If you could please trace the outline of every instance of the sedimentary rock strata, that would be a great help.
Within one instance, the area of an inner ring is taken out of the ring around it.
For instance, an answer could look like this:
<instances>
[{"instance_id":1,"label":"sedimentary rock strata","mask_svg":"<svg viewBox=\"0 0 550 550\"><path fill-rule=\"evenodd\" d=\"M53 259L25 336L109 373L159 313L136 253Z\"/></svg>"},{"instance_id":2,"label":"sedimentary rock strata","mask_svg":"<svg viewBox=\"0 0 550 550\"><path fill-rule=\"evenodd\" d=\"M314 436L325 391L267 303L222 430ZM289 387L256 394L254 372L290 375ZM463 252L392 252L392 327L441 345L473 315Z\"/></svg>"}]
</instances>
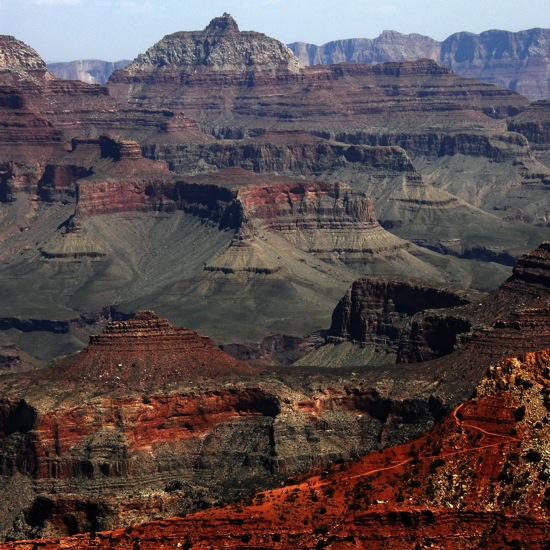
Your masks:
<instances>
[{"instance_id":1,"label":"sedimentary rock strata","mask_svg":"<svg viewBox=\"0 0 550 550\"><path fill-rule=\"evenodd\" d=\"M329 64L345 62L368 63L382 63L392 61L408 61L425 58L432 59L451 69L458 74L507 87L532 99L544 99L550 95L550 91L547 85L549 65L549 29L536 28L517 32L509 32L501 30L492 30L477 34L466 32L455 33L442 42L438 42L426 36L415 34L402 34L395 31L385 31L376 39L349 39L330 42L321 46L298 42L288 45L304 65Z\"/></svg>"},{"instance_id":2,"label":"sedimentary rock strata","mask_svg":"<svg viewBox=\"0 0 550 550\"><path fill-rule=\"evenodd\" d=\"M337 548L362 547L412 549L421 544L440 545L446 548L520 546L542 548L546 545L550 497L548 451L550 355L547 349L491 365L476 388L475 396L456 408L434 428L412 442L367 455L356 463L343 464L290 481L284 487L262 492L240 504L199 512L183 518L171 518L131 528L40 542L46 548L109 548L159 547L219 547L228 543L268 548L330 546ZM33 542L6 543L5 548L29 549Z\"/></svg>"},{"instance_id":3,"label":"sedimentary rock strata","mask_svg":"<svg viewBox=\"0 0 550 550\"><path fill-rule=\"evenodd\" d=\"M521 111L529 103L519 95L458 77L429 60L372 66L302 67L285 46L256 32L242 32L227 13L202 31L175 33L158 42L124 71L115 73L108 87L55 79L35 52L13 38L3 38L5 53L0 78L0 107L8 123L0 133L0 201L2 281L6 296L0 317L43 320L99 319L105 307L129 313L147 305L233 345L245 337L252 347L269 335L286 331L294 338L326 327L334 304L352 280L363 274L404 273L486 289L494 288L506 277L517 256L536 246L549 219L545 207L545 167L533 158L527 136L508 131L506 116ZM268 206L280 219L252 219L265 214L256 205L269 184L290 206ZM214 173L227 168L243 168L263 175L263 180L241 175L242 184L226 187ZM88 333L54 346L46 334L43 359L84 346ZM267 177L274 173L306 181L299 193L283 190L281 181ZM296 315L286 322L285 303L274 299L275 293L287 297ZM30 350L30 337L15 332L15 345ZM20 286L33 289L21 300L14 300ZM244 320L243 328L236 334L234 319ZM243 284L249 297L241 298Z\"/></svg>"},{"instance_id":4,"label":"sedimentary rock strata","mask_svg":"<svg viewBox=\"0 0 550 550\"><path fill-rule=\"evenodd\" d=\"M505 359L513 349L525 350L548 347L550 340L548 308L550 249L547 242L518 262L513 275L496 293L484 298L394 279L361 281L335 311L332 332L341 334L339 342L332 342L332 369L298 367L259 370L235 360L192 331L175 328L149 311L128 320L111 323L101 335L93 337L87 349L44 370L2 377L2 483L7 491L17 490L21 497L5 511L2 528L5 535L21 537L104 529L150 519L152 515L171 515L246 493L254 488L266 488L288 476L331 461L359 456L378 445L394 444L431 424L470 395L487 366ZM531 390L525 374L497 365L478 395L492 404L495 390ZM401 363L392 367L395 357L381 369L369 366L361 349L379 338L380 356L396 347ZM360 339L359 351L348 369L337 369L338 346L346 346L345 333ZM484 449L493 448L493 438L513 427L508 418L511 405L506 401L499 426ZM545 369L533 379L539 384L547 373ZM430 435L422 448L436 444ZM511 433L510 442L514 447L519 439ZM470 523L464 533L473 533Z\"/></svg>"},{"instance_id":5,"label":"sedimentary rock strata","mask_svg":"<svg viewBox=\"0 0 550 550\"><path fill-rule=\"evenodd\" d=\"M503 119L516 115L528 106L528 101L517 94L453 74L447 69L428 59L373 65L345 64L299 68L285 66L288 60L271 50L272 42L261 35L240 32L227 16L225 25L215 25L201 32L179 33L166 37L127 68L113 74L108 85L111 94L124 104L159 109L181 110L196 120L205 132L225 139L210 147L166 147L151 140L144 148L146 156L165 160L177 171L204 169L204 165L219 168L238 165L257 171L283 171L294 174L314 172L324 179L335 167L313 162L316 153L306 132L328 140L357 145L400 146L415 160L415 166L437 186L494 215L544 226L548 215L541 206L548 169L533 159L528 142L521 134L508 132ZM256 47L269 50L279 68L276 77L254 62L237 70L227 68L222 60L187 54L189 40L198 45L197 51L209 52L207 46L212 40L240 53L243 40L252 52ZM350 166L341 165L337 171L340 179L355 186L364 187L369 177ZM278 141L271 144L261 138L266 132L279 131ZM466 170L453 165L465 157L477 159ZM498 171L498 184L488 176L495 162L503 164ZM337 152L332 144L318 144L327 150L327 161ZM392 204L386 198L376 201L380 211ZM308 148L300 150L297 139L301 132ZM367 159L355 159L354 164L372 168ZM193 161L193 156L201 158L202 166ZM449 172L461 174L458 178L448 177ZM446 220L435 227L446 227L450 222ZM419 243L423 237L414 235Z\"/></svg>"},{"instance_id":6,"label":"sedimentary rock strata","mask_svg":"<svg viewBox=\"0 0 550 550\"><path fill-rule=\"evenodd\" d=\"M353 340L365 345L393 348L392 352L387 351L386 362L390 355L397 363L424 361L449 354L454 350L459 334L469 332L471 325L468 319L452 313L452 308L469 303L475 297L454 292L450 289L431 287L410 281L379 278L357 280L335 309L328 338ZM444 313L439 312L442 308Z\"/></svg>"},{"instance_id":7,"label":"sedimentary rock strata","mask_svg":"<svg viewBox=\"0 0 550 550\"><path fill-rule=\"evenodd\" d=\"M0 407L1 458L0 463L2 490L19 493L18 499L3 500L0 526L4 537L42 536L99 530L177 513L247 493L254 487L272 486L291 474L341 458L362 454L376 445L375 438L364 437L383 430L390 414L408 424L406 432L428 425L441 412L441 402L430 402L425 380L414 382L415 392L392 401L375 390L377 383L384 387L386 382L361 375L350 387L348 376L330 376L321 382L316 373L300 370L266 371L238 362L220 350L209 340L187 329L175 328L150 312L143 312L131 319L110 324L102 334L91 338L88 348L74 356L59 360L49 369L3 377ZM395 432L388 424L385 437Z\"/></svg>"},{"instance_id":8,"label":"sedimentary rock strata","mask_svg":"<svg viewBox=\"0 0 550 550\"><path fill-rule=\"evenodd\" d=\"M274 519L267 507L261 534L226 530L233 520L248 521L232 509L204 530L200 544L213 545L222 534L261 545L306 540L324 545L333 536L347 538L356 527L363 542L410 535L411 523L443 545L446 541L422 503L424 486L443 525L458 525L467 540L478 543L479 516L509 526L500 503L512 493L481 494L480 508L471 507L477 487L461 468L467 453L485 451L491 472L501 465L500 445L517 446L519 429L525 432L528 477L541 474L531 463L546 449L514 413L531 403L540 416L545 354L517 361L538 366L521 373L505 358L550 346L549 280L550 248L547 242L518 261L510 278L489 296L379 274L411 273L439 283L448 276L466 286L494 286L508 275L514 256L540 235L534 224L545 225L546 169L531 154L528 127L519 123L529 101L512 92L456 76L432 61L305 68L279 42L254 32L241 32L227 13L202 31L167 36L103 86L57 81L34 54L8 39L0 73L0 107L7 120L0 143L7 160L0 169L0 251L3 298L0 325L12 339L2 338L2 357L16 370L30 370L16 348L40 343L41 357L66 354L45 369L0 376L0 495L0 534L13 539L100 531L185 513L278 486L290 476L396 444L431 427L471 395L489 364L494 366L478 391L479 412L471 401L419 443L423 465L413 474L414 448L410 445L365 458L337 479L348 488L290 531L285 503ZM206 328L235 346L296 338L330 326L330 311L358 274L372 276L358 281L336 309L326 344L292 367L257 367L237 361L191 329L177 328L148 310L130 319L121 313L154 306L187 326ZM395 466L414 508L368 508L364 497L352 500L359 479L381 472L378 500L406 502L389 482ZM542 527L538 486L525 483L512 509L528 515L534 544ZM94 539L106 544L139 543L130 530ZM326 482L317 479L298 500L317 502ZM106 326L80 353L93 322ZM490 163L491 185L471 185ZM472 262L466 269L456 256L497 260L499 264ZM53 332L66 332L72 341L53 345L49 339ZM465 512L458 517L444 507L448 501ZM436 460L443 448L452 468ZM413 475L423 480L420 487L406 485ZM511 115L517 115L518 128L511 132ZM452 173L468 173L455 185ZM11 139L20 120L20 140Z\"/></svg>"},{"instance_id":9,"label":"sedimentary rock strata","mask_svg":"<svg viewBox=\"0 0 550 550\"><path fill-rule=\"evenodd\" d=\"M434 360L433 364L457 368L456 376L476 378L475 365L492 360L496 361L513 354L515 350L522 353L548 346L550 336L548 275L550 264L550 247L547 241L534 251L520 258L514 268L512 276L495 291L486 296L457 292L447 288L429 286L418 282L398 279L362 279L355 282L335 309L326 345L299 360L299 364L337 365L353 365L354 361L382 365L402 362Z\"/></svg>"}]
</instances>

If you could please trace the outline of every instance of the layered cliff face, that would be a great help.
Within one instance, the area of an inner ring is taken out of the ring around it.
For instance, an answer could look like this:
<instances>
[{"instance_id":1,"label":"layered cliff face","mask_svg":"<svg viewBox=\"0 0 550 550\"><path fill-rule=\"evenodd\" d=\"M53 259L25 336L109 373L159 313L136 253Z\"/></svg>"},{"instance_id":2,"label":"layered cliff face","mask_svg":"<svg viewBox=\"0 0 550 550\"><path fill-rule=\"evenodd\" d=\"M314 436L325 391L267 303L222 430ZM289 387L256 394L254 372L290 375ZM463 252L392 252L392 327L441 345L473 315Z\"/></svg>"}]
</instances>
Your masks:
<instances>
[{"instance_id":1,"label":"layered cliff face","mask_svg":"<svg viewBox=\"0 0 550 550\"><path fill-rule=\"evenodd\" d=\"M412 63L397 63L380 66L352 65L333 67L304 68L283 44L257 33L241 32L232 18L226 14L221 18L214 19L203 31L170 35L141 55L125 69L115 72L109 80L109 89L115 96L143 106L177 106L199 121L206 128L223 128L231 124L234 129L263 127L296 128L315 127L323 119L319 129L340 129L343 121L355 128L368 120L371 126L379 118L381 102L395 111L393 128L398 125L400 113L429 109L432 116L437 116L439 108L445 106L447 125L456 111L461 111L462 124L486 119L482 113L500 117L526 106L526 101L514 94L455 76L444 68L426 59ZM450 84L468 89L468 99L447 89ZM283 105L279 94L272 98L265 92L284 88L287 99ZM199 96L208 97L208 108L206 112L204 101L199 104ZM276 77L270 73L274 67L280 68L281 73ZM156 92L162 82L164 92L160 97ZM399 76L400 86L389 89ZM334 111L336 96L341 107ZM359 92L369 86L368 96ZM208 95L201 92L206 86L209 90ZM412 128L410 119L407 128Z\"/></svg>"},{"instance_id":2,"label":"layered cliff face","mask_svg":"<svg viewBox=\"0 0 550 550\"><path fill-rule=\"evenodd\" d=\"M460 293L448 288L431 286L414 281L397 279L362 279L355 282L334 311L331 328L325 345L300 359L297 364L350 366L360 363L378 365L434 360L430 363L437 368L457 369L455 375L448 376L446 384L461 394L465 389L461 376L476 380L478 366L510 356L515 352L522 353L550 346L550 310L548 306L550 291L548 275L550 271L550 243L544 242L534 251L520 258L514 268L512 276L495 291L486 296Z\"/></svg>"},{"instance_id":3,"label":"layered cliff face","mask_svg":"<svg viewBox=\"0 0 550 550\"><path fill-rule=\"evenodd\" d=\"M0 48L2 55L0 62L0 108L8 108L14 110L10 115L21 120L20 126L24 127L24 115L28 114L45 119L45 124L62 136L66 150L70 148L71 140L75 138L85 139L94 138L110 133L134 140L155 137L160 143L174 139L195 139L200 142L200 130L193 128L193 122L176 112L148 110L137 111L124 106L120 110L105 87L76 80L61 80L48 71L45 63L33 49L12 37L0 36ZM22 151L27 143L32 146L33 140L23 133L18 137L14 130L11 137L11 143L19 143Z\"/></svg>"},{"instance_id":4,"label":"layered cliff face","mask_svg":"<svg viewBox=\"0 0 550 550\"><path fill-rule=\"evenodd\" d=\"M213 21L205 31L175 34L143 55L130 72L119 72L108 87L57 80L36 60L25 66L25 50L0 74L4 86L0 103L9 123L2 149L7 160L0 168L0 217L3 299L1 318L22 320L17 326L48 327L60 322L74 326L57 346L47 330L13 331L14 346L41 352L41 360L81 348L104 310L130 313L146 305L230 344L243 339L252 345L273 333L299 337L328 326L333 305L353 280L362 275L414 273L431 281L448 281L478 288L493 288L506 277L515 257L542 240L538 230L511 221L516 218L545 225L543 172L530 157L529 145L521 135L503 132L504 114L522 109L526 101L517 95L459 78L430 61L384 65L300 68L285 47L260 34L240 31L228 15ZM445 184L456 180L439 159L462 159L470 167L463 201L445 190ZM479 170L489 165L500 170L490 193L480 183ZM228 167L246 168L264 176L229 175L209 176L205 174ZM303 179L307 184L267 177L274 172ZM426 181L415 168L425 161L432 180ZM471 196L502 198L470 206ZM140 94L127 101L129 88ZM39 332L42 344L38 347L32 342ZM140 157L140 152L161 163L154 163ZM184 175L174 176L163 163Z\"/></svg>"},{"instance_id":5,"label":"layered cliff face","mask_svg":"<svg viewBox=\"0 0 550 550\"><path fill-rule=\"evenodd\" d=\"M397 271L405 272L412 263L429 277L440 279L444 276L423 259L416 259L408 243L391 235L378 224L371 201L362 192L354 191L347 185L258 175L236 168L209 175L182 177L168 171L165 164L141 158L138 143L104 137L98 139L74 140L72 150L56 165L48 166L35 191L40 199L35 204L27 194L19 194L6 211L3 228L6 236L2 249L7 262L3 271L10 297L3 302L3 316L13 318L12 309L26 319L78 319L84 310L87 319L99 318L104 306L116 303L116 309L131 312L147 302L174 318L230 342L240 338L252 343L270 332L303 336L326 325L334 303L358 270L386 270L390 260ZM58 331L59 347L48 341L41 349L41 360L76 349L64 347L86 338L85 333L69 343L73 330ZM26 294L28 301L16 299L29 277L43 281ZM27 350L31 336L18 335L16 343ZM289 308L304 313L283 322ZM31 330L40 332L52 324L44 322ZM23 265L25 271L16 278L10 276Z\"/></svg>"},{"instance_id":6,"label":"layered cliff face","mask_svg":"<svg viewBox=\"0 0 550 550\"><path fill-rule=\"evenodd\" d=\"M545 182L550 176L548 168L533 158L528 141L519 133L508 132L504 119L520 112L528 106L528 101L518 94L453 74L447 69L428 59L369 65L359 63L306 67L296 72L287 68L276 77L263 73L257 65L230 71L223 69L223 64L183 53L190 33L179 33L151 48L145 59L138 58L132 68L114 72L108 85L111 94L120 101L135 106L181 110L196 119L203 131L225 139L207 147L165 147L150 141L144 148L145 155L166 160L177 171L202 169L193 157L218 168L238 165L258 171L284 170L294 175L320 168L304 155L316 157L308 134L345 144L402 147L428 183L490 214L512 222L521 221L543 227L547 225ZM369 178L344 165L338 168L339 180L364 189ZM439 242L429 242L422 231L411 237L417 242L442 251L450 249L440 242L460 237L456 234L439 234ZM199 51L208 51L212 29L191 33ZM248 35L231 26L225 32L236 52ZM375 202L378 212L399 205L384 198ZM434 224L438 229L456 225L454 220L446 218ZM271 48L272 40L257 35L256 42ZM389 223L405 218L406 213L402 208ZM417 219L406 231L426 225ZM268 151L267 144L275 132L278 138ZM485 245L466 243L462 247L467 250ZM297 138L300 134L304 136L303 155ZM476 234L487 234L484 229L476 228ZM540 234L531 245L543 238ZM318 176L326 180L327 173Z\"/></svg>"},{"instance_id":7,"label":"layered cliff face","mask_svg":"<svg viewBox=\"0 0 550 550\"><path fill-rule=\"evenodd\" d=\"M430 59L450 68L459 75L477 79L511 89L533 100L549 98L550 92L547 85L548 65L548 29L536 28L517 32L490 30L478 35L466 32L455 33L442 42L419 34L404 34L394 31L384 31L375 39L357 38L332 41L321 46L300 42L287 45L304 66L332 64L347 62L372 64L400 61L412 61L425 58ZM66 79L79 79L89 83L104 84L112 72L129 64L127 60L114 63L92 60L82 60L66 63L48 64L48 69L58 77Z\"/></svg>"},{"instance_id":8,"label":"layered cliff face","mask_svg":"<svg viewBox=\"0 0 550 550\"><path fill-rule=\"evenodd\" d=\"M358 129L372 126L371 133L392 134L400 129L409 131L425 126L426 121L418 112L429 111L432 125L472 128L481 123L490 128L503 129L497 119L516 113L527 105L527 100L517 94L453 75L449 70L429 60L378 65L343 64L336 66L307 67L296 73L289 70L277 77L263 74L253 66L252 71L229 71L221 77L218 71L198 65L170 65L169 79L162 76L169 69L162 65L133 70L132 66L114 73L107 84L112 95L133 105L181 110L198 121L204 129L215 132L226 127L234 131L258 128L294 130L340 131L344 127ZM383 113L392 109L392 120L388 122ZM456 92L457 87L468 91L468 95ZM283 100L276 90L285 90ZM206 42L207 36L204 31L202 40ZM361 93L368 86L369 94ZM208 99L205 110L204 98ZM158 95L161 88L165 94Z\"/></svg>"},{"instance_id":9,"label":"layered cliff face","mask_svg":"<svg viewBox=\"0 0 550 550\"><path fill-rule=\"evenodd\" d=\"M420 362L447 355L455 349L460 334L470 331L471 325L468 319L459 315L453 315L452 308L469 303L475 297L458 293L452 289L433 287L405 280L379 279L373 278L356 281L334 310L332 324L329 333L329 341L337 342L345 339L360 342L362 347L373 347L373 360L380 354L385 362Z\"/></svg>"},{"instance_id":10,"label":"layered cliff face","mask_svg":"<svg viewBox=\"0 0 550 550\"><path fill-rule=\"evenodd\" d=\"M393 279L360 282L335 311L332 333L353 332L363 345L378 338L383 345L399 347L402 362L380 368L357 353L350 369L335 368L336 355L328 369L296 367L260 370L234 360L191 330L174 328L148 311L127 321L111 323L83 352L55 363L50 369L1 377L0 429L3 435L0 456L3 490L19 495L2 509L2 534L16 538L102 530L184 512L277 484L287 476L335 461L359 456L380 445L393 445L427 427L468 398L476 388L477 401L466 404L414 446L390 450L366 458L342 473L348 482L381 472L407 474L399 485L382 475L378 497L370 496L367 506L377 500L404 503L403 494L418 507L427 494L434 510L455 508L492 514L501 504L519 514L534 514L528 526L538 525L540 486L527 480L544 471L544 420L545 394L541 388L548 376L547 353L498 365L514 350L545 349L550 343L550 245L545 243L519 261L510 280L490 296L482 298ZM482 451L484 465L477 475L496 476L501 469L510 481L493 490L462 476L461 456ZM501 444L510 445L509 455L521 442L529 474L511 488L515 474L524 470L515 457L506 463ZM377 512L369 520L353 518L354 525L386 526L385 509L368 508L365 513ZM332 515L326 510L302 525L305 538ZM278 510L280 534L287 533L289 513L264 506L266 515ZM407 483L412 475L429 477L421 485ZM464 533L478 532L474 519L464 525ZM495 365L484 382L477 384L489 365ZM202 537L218 536L204 528ZM354 514L363 508L345 506ZM449 484L456 473L461 483ZM484 435L470 436L469 428ZM234 518L235 508L226 510Z\"/></svg>"},{"instance_id":11,"label":"layered cliff face","mask_svg":"<svg viewBox=\"0 0 550 550\"><path fill-rule=\"evenodd\" d=\"M447 38L441 45L440 62L461 75L493 83L503 87L507 87L531 99L542 99L550 97L550 90L547 83L550 72L550 29L535 28L514 33L500 30L490 30L477 35L469 33L457 33Z\"/></svg>"},{"instance_id":12,"label":"layered cliff face","mask_svg":"<svg viewBox=\"0 0 550 550\"><path fill-rule=\"evenodd\" d=\"M75 356L59 360L50 369L2 377L0 408L0 490L18 498L2 498L0 525L2 536L20 538L92 531L132 524L159 516L174 515L246 494L252 489L276 485L292 474L339 459L360 455L377 446L376 434L383 430L385 438L398 438L430 424L440 412L443 403L429 400L431 376L393 384L394 398L388 398L385 378L364 372L350 386L349 373L327 376L301 369L262 371L239 362L218 349L211 340L186 329L173 327L147 310L126 321L110 323L102 334L92 338L88 347ZM388 417L401 419L406 426L395 430Z\"/></svg>"},{"instance_id":13,"label":"layered cliff face","mask_svg":"<svg viewBox=\"0 0 550 550\"><path fill-rule=\"evenodd\" d=\"M550 101L541 100L533 103L526 110L510 120L509 127L510 131L518 132L524 135L528 140L535 156L548 167L550 164ZM548 178L545 178L546 183L548 186Z\"/></svg>"},{"instance_id":14,"label":"layered cliff face","mask_svg":"<svg viewBox=\"0 0 550 550\"><path fill-rule=\"evenodd\" d=\"M385 31L376 39L351 39L334 41L320 46L298 42L288 45L304 65L329 64L345 62L370 63L381 63L395 61L409 61L425 58L432 59L451 69L458 74L470 78L474 78L514 90L531 99L544 99L550 97L550 90L548 86L550 29L536 28L518 32L510 32L499 30L492 30L477 34L462 32L451 35L441 43L428 37L416 34L405 35L394 31Z\"/></svg>"},{"instance_id":15,"label":"layered cliff face","mask_svg":"<svg viewBox=\"0 0 550 550\"><path fill-rule=\"evenodd\" d=\"M0 201L5 202L13 199L12 193L17 190L28 190L36 186L46 162L52 157L62 155L65 151L65 144L61 130L54 127L47 117L30 106L26 96L26 90L48 84L54 77L47 70L45 63L33 49L11 36L0 36L0 112L3 122L0 132L0 150L2 154L2 160L0 164Z\"/></svg>"},{"instance_id":16,"label":"layered cliff face","mask_svg":"<svg viewBox=\"0 0 550 550\"><path fill-rule=\"evenodd\" d=\"M384 31L380 36L374 39L365 39L359 38L353 39L332 41L322 46L318 46L301 42L290 44L289 47L304 65L331 64L349 62L373 64L377 63L409 61L420 59L431 59L438 62L439 56L440 44L432 38L418 34L405 35L395 31Z\"/></svg>"},{"instance_id":17,"label":"layered cliff face","mask_svg":"<svg viewBox=\"0 0 550 550\"><path fill-rule=\"evenodd\" d=\"M284 487L258 493L255 497L237 505L204 511L182 518L173 518L127 529L41 542L44 548L56 548L60 543L66 548L134 548L136 544L170 547L218 547L228 543L259 546L263 548L312 547L354 548L358 547L412 549L424 544L452 549L487 547L519 547L544 548L547 544L550 497L548 454L550 351L541 350L491 366L476 389L476 396L458 407L433 429L414 441L371 454L352 464L345 464L293 480ZM26 548L33 542L7 543L4 548Z\"/></svg>"}]
</instances>

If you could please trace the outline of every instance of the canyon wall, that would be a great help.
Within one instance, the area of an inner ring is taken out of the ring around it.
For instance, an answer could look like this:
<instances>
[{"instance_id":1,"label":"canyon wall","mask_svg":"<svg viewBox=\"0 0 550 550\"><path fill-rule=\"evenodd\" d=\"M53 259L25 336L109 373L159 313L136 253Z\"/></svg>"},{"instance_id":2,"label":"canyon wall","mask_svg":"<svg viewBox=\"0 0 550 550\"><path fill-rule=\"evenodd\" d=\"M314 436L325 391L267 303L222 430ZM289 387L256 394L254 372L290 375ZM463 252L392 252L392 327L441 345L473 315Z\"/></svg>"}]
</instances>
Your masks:
<instances>
[{"instance_id":1,"label":"canyon wall","mask_svg":"<svg viewBox=\"0 0 550 550\"><path fill-rule=\"evenodd\" d=\"M516 32L510 32L502 30L490 30L477 34L466 32L457 32L440 43L428 37L417 34L402 34L395 31L385 31L376 39L350 39L333 41L320 46L299 42L288 45L304 65L331 64L344 62L367 63L382 63L394 61L408 61L425 58L434 60L463 76L477 79L511 89L531 99L544 99L550 97L550 88L548 87L550 30L537 28Z\"/></svg>"}]
</instances>

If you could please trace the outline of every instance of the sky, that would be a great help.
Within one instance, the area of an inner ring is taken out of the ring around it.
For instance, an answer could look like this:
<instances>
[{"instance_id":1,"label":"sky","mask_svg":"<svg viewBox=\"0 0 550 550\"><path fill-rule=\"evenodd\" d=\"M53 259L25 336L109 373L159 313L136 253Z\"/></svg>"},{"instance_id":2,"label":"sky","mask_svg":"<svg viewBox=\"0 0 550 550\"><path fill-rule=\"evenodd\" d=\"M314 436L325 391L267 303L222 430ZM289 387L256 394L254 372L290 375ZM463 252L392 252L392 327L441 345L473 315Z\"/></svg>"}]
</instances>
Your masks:
<instances>
[{"instance_id":1,"label":"sky","mask_svg":"<svg viewBox=\"0 0 550 550\"><path fill-rule=\"evenodd\" d=\"M109 61L134 58L168 34L179 31L202 30L213 18L228 12L235 18L241 30L256 30L286 43L301 41L320 45L333 40L348 38L375 38L384 30L424 34L440 41L456 32L465 31L477 33L492 29L516 31L537 27L550 28L550 0L0 0L0 34L12 35L34 48L46 62L70 61L78 59L98 59Z\"/></svg>"}]
</instances>

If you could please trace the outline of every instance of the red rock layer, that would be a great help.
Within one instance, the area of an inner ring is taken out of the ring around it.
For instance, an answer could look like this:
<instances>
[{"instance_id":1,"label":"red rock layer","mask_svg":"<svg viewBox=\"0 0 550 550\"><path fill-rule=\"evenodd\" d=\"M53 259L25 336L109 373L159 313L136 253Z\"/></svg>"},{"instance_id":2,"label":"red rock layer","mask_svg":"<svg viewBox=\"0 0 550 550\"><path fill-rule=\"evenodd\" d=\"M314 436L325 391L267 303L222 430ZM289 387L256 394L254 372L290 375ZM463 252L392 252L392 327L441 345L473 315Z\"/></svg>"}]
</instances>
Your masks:
<instances>
[{"instance_id":1,"label":"red rock layer","mask_svg":"<svg viewBox=\"0 0 550 550\"><path fill-rule=\"evenodd\" d=\"M213 174L175 178L154 163L144 159L126 160L122 158L105 177L96 176L80 181L77 186L77 217L117 212L148 211L170 212L179 210L216 222L222 229L229 227L250 238L255 227L278 233L302 250L329 255L336 251L347 256L345 261L364 261L364 255L389 249L396 250L407 246L405 242L394 238L384 231L376 219L373 203L364 193L352 190L347 184L306 181L281 177L255 174L239 168L229 168Z\"/></svg>"},{"instance_id":2,"label":"red rock layer","mask_svg":"<svg viewBox=\"0 0 550 550\"><path fill-rule=\"evenodd\" d=\"M354 193L346 184L335 184L307 182L308 183L298 182L274 186L248 187L240 190L239 197L248 216L252 219L258 220L264 227L277 231L299 229L306 229L312 227L329 229L344 225L363 224L365 228L378 225L372 201L360 193ZM305 213L308 217L301 217Z\"/></svg>"},{"instance_id":3,"label":"red rock layer","mask_svg":"<svg viewBox=\"0 0 550 550\"><path fill-rule=\"evenodd\" d=\"M420 439L367 456L353 464L335 466L326 471L291 481L281 488L263 492L246 502L224 508L204 511L182 518L172 518L126 529L39 542L41 548L76 548L91 549L114 548L219 548L227 546L273 548L382 548L411 549L423 546L451 549L521 547L542 549L547 547L550 515L550 466L547 461L550 424L550 350L543 350L493 366L478 386L476 396L454 410L446 419ZM24 550L33 548L31 540L1 545L0 547Z\"/></svg>"},{"instance_id":4,"label":"red rock layer","mask_svg":"<svg viewBox=\"0 0 550 550\"><path fill-rule=\"evenodd\" d=\"M126 389L164 385L180 381L199 380L212 377L220 377L234 373L249 374L256 371L252 368L239 362L219 349L210 338L198 335L195 331L170 325L166 319L159 318L152 311L142 311L127 321L113 322L106 327L102 334L90 337L90 345L77 355L59 362L46 374L61 380L110 388L119 387Z\"/></svg>"},{"instance_id":5,"label":"red rock layer","mask_svg":"<svg viewBox=\"0 0 550 550\"><path fill-rule=\"evenodd\" d=\"M169 67L141 74L124 70L116 71L110 78L109 89L116 98L139 99L140 105L157 108L162 107L181 110L204 125L231 109L235 127L240 127L252 120L262 121L262 126L292 129L307 126L318 130L337 129L344 124L354 126L381 125L389 109L397 128L408 118L421 126L422 113L428 113L448 126L452 122L463 126L466 121L470 123L485 121L489 127L504 128L498 124L493 124L483 111L502 116L516 113L527 105L527 101L519 95L452 75L450 71L430 61L422 61L376 65L345 65L308 67L298 74L292 73L271 77L254 73L208 72L205 67L177 68ZM284 99L277 91L284 89ZM205 96L208 115L205 118ZM338 106L334 107L336 97Z\"/></svg>"}]
</instances>

